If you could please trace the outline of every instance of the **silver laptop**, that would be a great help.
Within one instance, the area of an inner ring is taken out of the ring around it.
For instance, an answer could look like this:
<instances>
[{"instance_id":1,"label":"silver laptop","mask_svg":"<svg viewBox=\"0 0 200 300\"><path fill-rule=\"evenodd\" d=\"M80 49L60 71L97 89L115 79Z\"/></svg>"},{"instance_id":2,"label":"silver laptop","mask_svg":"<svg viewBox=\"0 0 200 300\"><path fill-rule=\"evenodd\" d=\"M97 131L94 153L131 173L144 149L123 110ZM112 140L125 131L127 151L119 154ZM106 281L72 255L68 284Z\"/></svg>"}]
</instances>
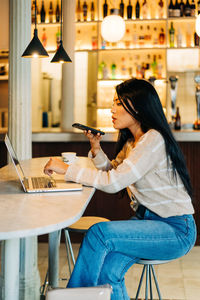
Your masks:
<instances>
[{"instance_id":1,"label":"silver laptop","mask_svg":"<svg viewBox=\"0 0 200 300\"><path fill-rule=\"evenodd\" d=\"M10 140L7 134L6 134L4 139L5 143L13 164L16 170L17 174L19 178L24 191L24 192L31 193L51 192L66 191L78 191L82 190L82 185L80 184L75 183L67 182L63 179L56 180L52 177L47 176L33 177L26 177L21 165L13 148Z\"/></svg>"}]
</instances>

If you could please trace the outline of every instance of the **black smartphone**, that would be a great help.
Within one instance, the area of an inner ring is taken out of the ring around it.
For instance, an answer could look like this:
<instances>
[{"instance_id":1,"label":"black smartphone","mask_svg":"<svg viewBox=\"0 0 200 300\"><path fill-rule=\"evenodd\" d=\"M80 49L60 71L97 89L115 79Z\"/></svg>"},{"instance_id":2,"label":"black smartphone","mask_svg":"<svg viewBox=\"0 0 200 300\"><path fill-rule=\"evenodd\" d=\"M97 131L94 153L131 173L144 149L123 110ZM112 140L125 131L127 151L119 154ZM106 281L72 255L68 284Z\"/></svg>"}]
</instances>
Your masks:
<instances>
[{"instance_id":1,"label":"black smartphone","mask_svg":"<svg viewBox=\"0 0 200 300\"><path fill-rule=\"evenodd\" d=\"M95 134L100 133L100 135L104 135L105 133L105 132L89 127L78 123L74 123L72 126L72 127L77 128L81 130L88 131L90 130L92 134L97 135Z\"/></svg>"}]
</instances>

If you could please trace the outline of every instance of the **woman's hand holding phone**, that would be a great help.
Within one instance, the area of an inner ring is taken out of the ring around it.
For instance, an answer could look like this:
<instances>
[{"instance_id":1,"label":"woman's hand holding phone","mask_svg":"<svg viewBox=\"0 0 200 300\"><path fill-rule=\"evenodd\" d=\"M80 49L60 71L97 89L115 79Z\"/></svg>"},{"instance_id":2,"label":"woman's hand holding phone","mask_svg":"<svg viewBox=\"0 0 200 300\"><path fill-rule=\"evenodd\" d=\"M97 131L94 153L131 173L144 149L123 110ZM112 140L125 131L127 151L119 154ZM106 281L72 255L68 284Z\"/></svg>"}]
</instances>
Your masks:
<instances>
[{"instance_id":1,"label":"woman's hand holding phone","mask_svg":"<svg viewBox=\"0 0 200 300\"><path fill-rule=\"evenodd\" d=\"M91 152L93 157L95 157L100 149L101 134L99 133L95 134L97 135L92 134L90 130L88 131L84 131L84 135L89 139L91 147Z\"/></svg>"}]
</instances>

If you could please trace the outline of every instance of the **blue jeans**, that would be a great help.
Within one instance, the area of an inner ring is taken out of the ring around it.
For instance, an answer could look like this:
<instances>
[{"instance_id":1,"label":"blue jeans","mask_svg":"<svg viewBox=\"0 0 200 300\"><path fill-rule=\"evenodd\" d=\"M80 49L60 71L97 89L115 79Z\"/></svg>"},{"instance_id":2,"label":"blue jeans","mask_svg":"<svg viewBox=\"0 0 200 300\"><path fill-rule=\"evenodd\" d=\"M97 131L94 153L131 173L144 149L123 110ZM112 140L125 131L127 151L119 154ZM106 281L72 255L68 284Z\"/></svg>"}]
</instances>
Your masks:
<instances>
[{"instance_id":1,"label":"blue jeans","mask_svg":"<svg viewBox=\"0 0 200 300\"><path fill-rule=\"evenodd\" d=\"M127 293L125 285L124 276L128 269L141 258L146 259L164 260L175 259L184 255L194 246L196 238L196 226L192 215L175 216L167 218L163 218L146 209L143 219L134 219L122 221L117 221L103 222L96 224L89 229L84 239L80 249L77 261L67 287L82 287L102 285L108 283L113 287L112 300L126 300L130 299Z\"/></svg>"}]
</instances>

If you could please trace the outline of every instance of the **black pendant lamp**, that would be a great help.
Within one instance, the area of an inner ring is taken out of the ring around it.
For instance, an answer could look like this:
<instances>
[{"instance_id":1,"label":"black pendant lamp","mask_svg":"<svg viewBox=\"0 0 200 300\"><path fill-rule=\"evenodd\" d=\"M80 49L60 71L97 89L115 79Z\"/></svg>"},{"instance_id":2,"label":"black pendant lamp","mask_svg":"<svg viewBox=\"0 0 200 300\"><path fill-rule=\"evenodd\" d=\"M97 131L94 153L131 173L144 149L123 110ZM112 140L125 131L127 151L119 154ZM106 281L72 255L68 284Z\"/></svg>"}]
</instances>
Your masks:
<instances>
[{"instance_id":1,"label":"black pendant lamp","mask_svg":"<svg viewBox=\"0 0 200 300\"><path fill-rule=\"evenodd\" d=\"M33 38L27 47L22 55L22 57L27 58L40 57L38 58L47 57L49 56L47 52L40 41L38 37L37 22L37 7L36 0L34 1L35 5L35 25L34 34Z\"/></svg>"},{"instance_id":2,"label":"black pendant lamp","mask_svg":"<svg viewBox=\"0 0 200 300\"><path fill-rule=\"evenodd\" d=\"M63 46L62 35L62 13L63 15L62 8L62 0L61 1L61 17L60 30L61 40L60 38L60 43L59 47L51 61L51 63L63 63L72 62L72 61L66 52Z\"/></svg>"}]
</instances>

